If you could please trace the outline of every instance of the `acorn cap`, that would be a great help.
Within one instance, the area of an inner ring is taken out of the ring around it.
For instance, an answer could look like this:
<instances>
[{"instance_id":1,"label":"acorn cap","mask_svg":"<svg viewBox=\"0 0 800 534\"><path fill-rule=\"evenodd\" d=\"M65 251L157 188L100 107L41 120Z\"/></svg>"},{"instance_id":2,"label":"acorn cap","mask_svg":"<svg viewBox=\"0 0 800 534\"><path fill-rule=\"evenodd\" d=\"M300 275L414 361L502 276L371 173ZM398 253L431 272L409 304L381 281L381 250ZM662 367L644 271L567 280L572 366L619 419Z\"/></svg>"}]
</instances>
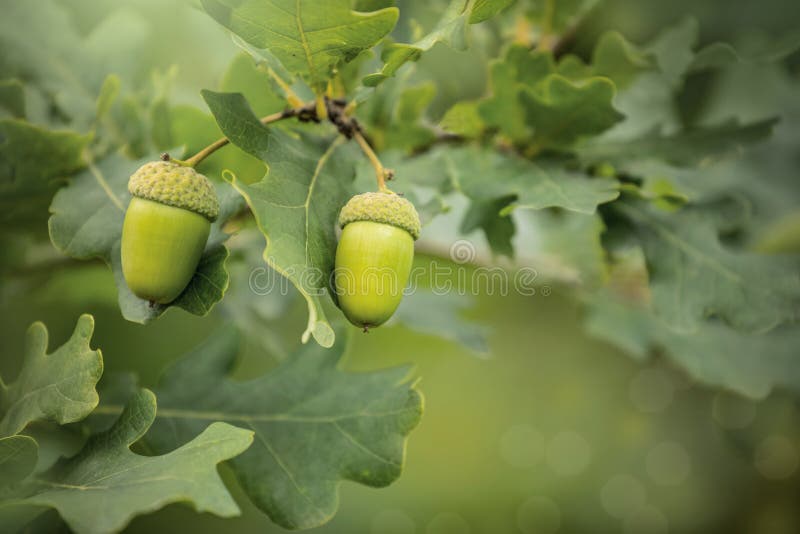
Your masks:
<instances>
[{"instance_id":1,"label":"acorn cap","mask_svg":"<svg viewBox=\"0 0 800 534\"><path fill-rule=\"evenodd\" d=\"M420 222L418 213L410 201L393 193L369 192L353 196L342 209L339 216L339 224L342 229L351 222L366 221L388 224L405 230L416 240L420 233Z\"/></svg>"},{"instance_id":2,"label":"acorn cap","mask_svg":"<svg viewBox=\"0 0 800 534\"><path fill-rule=\"evenodd\" d=\"M184 209L200 214L213 222L219 214L219 204L215 190L211 183L204 175L200 174L192 168L170 161L155 161L144 164L131 176L128 185L128 190L133 196Z\"/></svg>"}]
</instances>

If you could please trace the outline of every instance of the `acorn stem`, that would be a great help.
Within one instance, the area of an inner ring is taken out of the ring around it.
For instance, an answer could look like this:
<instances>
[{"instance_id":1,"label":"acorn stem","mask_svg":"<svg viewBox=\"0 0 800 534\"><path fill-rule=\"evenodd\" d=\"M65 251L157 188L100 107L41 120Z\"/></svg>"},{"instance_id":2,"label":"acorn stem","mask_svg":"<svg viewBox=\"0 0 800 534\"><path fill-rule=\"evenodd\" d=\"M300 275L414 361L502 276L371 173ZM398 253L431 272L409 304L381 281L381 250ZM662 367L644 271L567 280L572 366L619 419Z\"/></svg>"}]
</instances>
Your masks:
<instances>
[{"instance_id":1,"label":"acorn stem","mask_svg":"<svg viewBox=\"0 0 800 534\"><path fill-rule=\"evenodd\" d=\"M227 145L229 141L227 137L222 137L206 147L188 159L181 162L184 165L190 167L194 167L216 151L221 148ZM177 162L179 160L172 160Z\"/></svg>"},{"instance_id":2,"label":"acorn stem","mask_svg":"<svg viewBox=\"0 0 800 534\"><path fill-rule=\"evenodd\" d=\"M362 150L369 160L375 170L378 188L380 192L388 193L391 192L386 185L386 180L393 178L394 172L390 169L386 169L383 165L374 151L360 131L356 130L353 133L353 137L357 142Z\"/></svg>"},{"instance_id":3,"label":"acorn stem","mask_svg":"<svg viewBox=\"0 0 800 534\"><path fill-rule=\"evenodd\" d=\"M205 159L219 149L227 145L230 140L226 137L222 137L204 148L189 158L185 160L172 159L172 161L181 165L191 167L195 167ZM297 116L307 107L303 106L289 109L268 115L260 119L260 122L265 125L279 121L288 118Z\"/></svg>"}]
</instances>

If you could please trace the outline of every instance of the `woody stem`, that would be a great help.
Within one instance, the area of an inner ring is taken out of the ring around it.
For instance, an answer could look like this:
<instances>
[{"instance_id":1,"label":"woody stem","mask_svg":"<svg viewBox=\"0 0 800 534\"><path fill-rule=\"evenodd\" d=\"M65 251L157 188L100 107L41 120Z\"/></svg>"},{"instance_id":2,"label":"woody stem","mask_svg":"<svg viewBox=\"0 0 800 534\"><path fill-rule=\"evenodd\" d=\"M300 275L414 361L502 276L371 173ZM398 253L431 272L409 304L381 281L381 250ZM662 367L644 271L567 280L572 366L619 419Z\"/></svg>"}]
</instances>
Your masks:
<instances>
[{"instance_id":1,"label":"woody stem","mask_svg":"<svg viewBox=\"0 0 800 534\"><path fill-rule=\"evenodd\" d=\"M222 137L204 148L186 160L181 160L173 159L172 161L188 167L195 167L209 156L221 148L225 146L231 141L226 137ZM265 125L298 115L304 108L293 108L268 115L260 119L260 122Z\"/></svg>"}]
</instances>

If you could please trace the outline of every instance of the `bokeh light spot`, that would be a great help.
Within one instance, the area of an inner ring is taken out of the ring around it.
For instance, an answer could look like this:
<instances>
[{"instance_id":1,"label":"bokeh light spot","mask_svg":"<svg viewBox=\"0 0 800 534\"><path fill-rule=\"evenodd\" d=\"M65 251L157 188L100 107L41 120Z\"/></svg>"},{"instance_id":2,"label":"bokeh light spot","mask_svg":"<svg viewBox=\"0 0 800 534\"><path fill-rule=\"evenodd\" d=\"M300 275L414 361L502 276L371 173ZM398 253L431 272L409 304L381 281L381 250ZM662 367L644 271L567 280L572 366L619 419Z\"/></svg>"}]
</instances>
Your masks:
<instances>
[{"instance_id":1,"label":"bokeh light spot","mask_svg":"<svg viewBox=\"0 0 800 534\"><path fill-rule=\"evenodd\" d=\"M797 470L800 460L798 457L798 450L795 444L785 436L776 435L766 437L758 446L755 452L755 465L759 472L766 478L776 480L784 479L789 477Z\"/></svg>"},{"instance_id":2,"label":"bokeh light spot","mask_svg":"<svg viewBox=\"0 0 800 534\"><path fill-rule=\"evenodd\" d=\"M651 449L646 458L646 469L649 475L656 483L664 485L678 485L685 481L691 472L691 459L685 448L680 444L673 442L662 442Z\"/></svg>"}]
</instances>

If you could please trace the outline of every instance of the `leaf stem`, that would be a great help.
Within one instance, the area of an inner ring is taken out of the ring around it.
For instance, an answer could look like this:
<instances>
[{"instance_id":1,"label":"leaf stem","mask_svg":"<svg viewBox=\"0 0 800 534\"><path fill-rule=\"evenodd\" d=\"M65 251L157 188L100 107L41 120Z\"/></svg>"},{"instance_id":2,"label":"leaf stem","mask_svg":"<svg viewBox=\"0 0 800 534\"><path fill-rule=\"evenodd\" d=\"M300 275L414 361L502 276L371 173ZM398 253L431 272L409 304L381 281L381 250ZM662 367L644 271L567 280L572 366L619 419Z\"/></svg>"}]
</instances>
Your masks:
<instances>
[{"instance_id":1,"label":"leaf stem","mask_svg":"<svg viewBox=\"0 0 800 534\"><path fill-rule=\"evenodd\" d=\"M385 168L374 151L360 131L353 131L353 137L357 142L362 150L369 160L375 171L378 187L378 191L387 193L391 192L386 185L386 180L393 177L393 171Z\"/></svg>"},{"instance_id":2,"label":"leaf stem","mask_svg":"<svg viewBox=\"0 0 800 534\"><path fill-rule=\"evenodd\" d=\"M303 106L304 104L303 100L294 92L289 84L269 66L266 66L266 70L268 74L278 85L284 93L290 106L294 108Z\"/></svg>"},{"instance_id":3,"label":"leaf stem","mask_svg":"<svg viewBox=\"0 0 800 534\"><path fill-rule=\"evenodd\" d=\"M204 148L186 160L170 159L174 162L189 167L195 167L213 153L229 143L228 137L222 137ZM265 125L279 121L288 118L298 116L305 107L296 107L268 115L260 119L260 122Z\"/></svg>"}]
</instances>

